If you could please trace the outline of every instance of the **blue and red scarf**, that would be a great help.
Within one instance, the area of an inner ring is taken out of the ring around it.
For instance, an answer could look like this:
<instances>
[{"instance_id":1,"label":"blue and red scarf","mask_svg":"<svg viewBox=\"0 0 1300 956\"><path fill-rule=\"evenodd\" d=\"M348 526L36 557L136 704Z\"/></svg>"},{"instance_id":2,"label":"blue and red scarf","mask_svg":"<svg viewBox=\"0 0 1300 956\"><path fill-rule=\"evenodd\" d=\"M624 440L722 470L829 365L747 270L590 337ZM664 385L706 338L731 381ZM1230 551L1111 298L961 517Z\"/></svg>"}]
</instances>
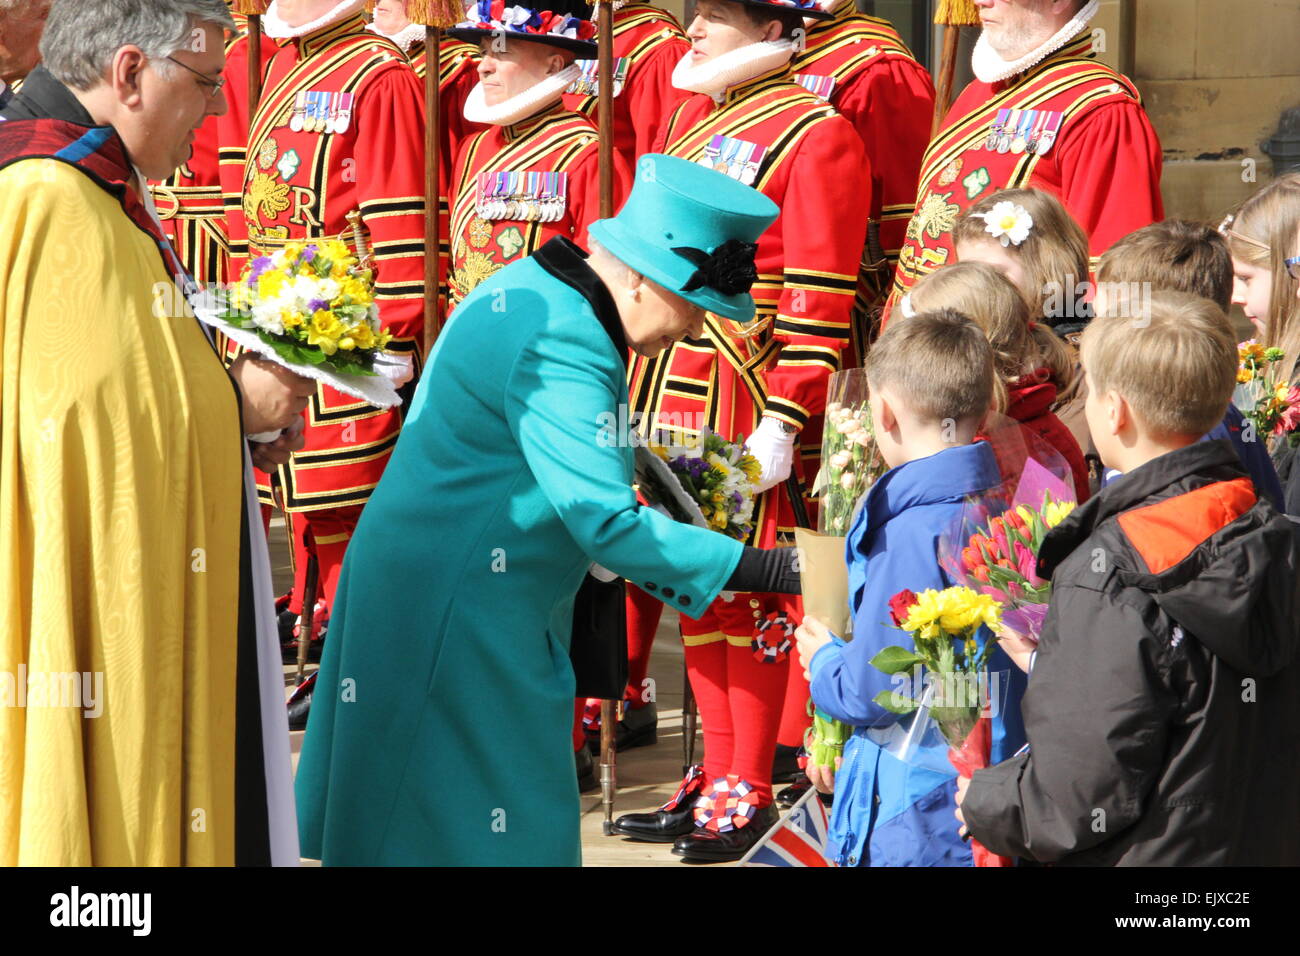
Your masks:
<instances>
[{"instance_id":1,"label":"blue and red scarf","mask_svg":"<svg viewBox=\"0 0 1300 956\"><path fill-rule=\"evenodd\" d=\"M138 186L139 181L128 159L125 145L111 126L88 127L59 119L39 118L11 120L0 124L0 170L15 162L31 159L49 159L65 163L77 169L116 199L129 219L155 242L169 274L187 294L195 290L196 286L147 208Z\"/></svg>"}]
</instances>

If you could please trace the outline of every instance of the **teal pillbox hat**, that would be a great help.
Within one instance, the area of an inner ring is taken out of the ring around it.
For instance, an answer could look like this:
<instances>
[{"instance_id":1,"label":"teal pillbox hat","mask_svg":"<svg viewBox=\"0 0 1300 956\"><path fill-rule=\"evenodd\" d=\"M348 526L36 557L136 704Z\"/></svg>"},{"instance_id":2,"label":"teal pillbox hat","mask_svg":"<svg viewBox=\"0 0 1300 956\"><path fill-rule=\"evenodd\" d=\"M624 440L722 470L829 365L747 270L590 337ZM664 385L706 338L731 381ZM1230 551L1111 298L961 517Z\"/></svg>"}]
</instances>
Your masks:
<instances>
[{"instance_id":1,"label":"teal pillbox hat","mask_svg":"<svg viewBox=\"0 0 1300 956\"><path fill-rule=\"evenodd\" d=\"M589 228L591 238L632 269L671 292L711 312L745 324L753 319L756 310L749 289L753 273L753 251L744 244L753 244L779 215L779 207L759 191L710 168L676 157L650 153L638 157L633 190L615 218L594 221Z\"/></svg>"}]
</instances>

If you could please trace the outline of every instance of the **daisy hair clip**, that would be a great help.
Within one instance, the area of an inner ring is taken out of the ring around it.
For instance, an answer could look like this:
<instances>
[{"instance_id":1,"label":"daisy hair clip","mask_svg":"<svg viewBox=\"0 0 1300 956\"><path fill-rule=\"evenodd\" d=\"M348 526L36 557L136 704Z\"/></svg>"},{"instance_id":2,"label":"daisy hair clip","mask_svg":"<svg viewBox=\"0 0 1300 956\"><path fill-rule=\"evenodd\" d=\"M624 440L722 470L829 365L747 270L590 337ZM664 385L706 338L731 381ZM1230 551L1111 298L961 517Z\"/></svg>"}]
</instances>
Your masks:
<instances>
[{"instance_id":1,"label":"daisy hair clip","mask_svg":"<svg viewBox=\"0 0 1300 956\"><path fill-rule=\"evenodd\" d=\"M1029 236L1033 223L1032 217L1024 207L1010 201L999 201L982 217L986 224L985 231L998 240L1003 247L1014 245L1019 246Z\"/></svg>"}]
</instances>

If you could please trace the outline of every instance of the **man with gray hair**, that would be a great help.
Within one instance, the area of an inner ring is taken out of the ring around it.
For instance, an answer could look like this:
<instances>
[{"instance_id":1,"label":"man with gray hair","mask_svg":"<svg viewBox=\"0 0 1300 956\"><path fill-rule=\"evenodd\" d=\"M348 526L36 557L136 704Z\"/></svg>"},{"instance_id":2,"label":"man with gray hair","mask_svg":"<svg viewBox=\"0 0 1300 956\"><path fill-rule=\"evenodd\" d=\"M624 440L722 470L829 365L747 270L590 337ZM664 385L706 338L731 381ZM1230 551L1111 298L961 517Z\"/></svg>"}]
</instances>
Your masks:
<instances>
[{"instance_id":1,"label":"man with gray hair","mask_svg":"<svg viewBox=\"0 0 1300 956\"><path fill-rule=\"evenodd\" d=\"M39 60L38 45L51 0L0 0L0 110L10 101L24 77L33 69Z\"/></svg>"},{"instance_id":2,"label":"man with gray hair","mask_svg":"<svg viewBox=\"0 0 1300 956\"><path fill-rule=\"evenodd\" d=\"M181 295L194 286L164 235L144 180L164 177L188 158L195 131L207 115L223 113L224 32L234 26L223 0L54 0L41 46L42 59L0 122L0 434L0 699L0 865L211 865L293 863L297 860L288 747L268 561L243 434L288 428L297 422L314 383L247 356L227 371ZM32 692L70 674L104 689L102 708L69 707ZM259 447L255 461L274 466L302 439L292 430L275 445Z\"/></svg>"}]
</instances>

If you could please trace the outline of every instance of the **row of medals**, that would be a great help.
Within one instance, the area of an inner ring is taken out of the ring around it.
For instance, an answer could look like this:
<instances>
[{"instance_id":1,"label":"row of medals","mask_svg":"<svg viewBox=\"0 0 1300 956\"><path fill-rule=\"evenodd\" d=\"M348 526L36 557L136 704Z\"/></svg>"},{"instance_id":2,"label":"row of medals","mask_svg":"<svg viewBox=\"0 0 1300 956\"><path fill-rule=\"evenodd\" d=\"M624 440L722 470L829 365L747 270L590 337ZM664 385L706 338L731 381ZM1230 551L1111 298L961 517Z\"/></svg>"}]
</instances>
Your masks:
<instances>
[{"instance_id":1,"label":"row of medals","mask_svg":"<svg viewBox=\"0 0 1300 956\"><path fill-rule=\"evenodd\" d=\"M307 132L344 133L350 125L352 94L336 94L331 94L329 99L321 99L308 106L304 98L308 94L302 94L292 110L288 124L289 128L295 132L303 131Z\"/></svg>"},{"instance_id":2,"label":"row of medals","mask_svg":"<svg viewBox=\"0 0 1300 956\"><path fill-rule=\"evenodd\" d=\"M1035 137L1031 134L1022 134L1019 127L1013 132L1009 123L1005 125L996 123L992 127L983 148L991 152L1035 155L1040 153L1045 154L1055 141L1056 131L1050 128L1052 124L1049 119L1048 127L1039 132L1039 136Z\"/></svg>"},{"instance_id":3,"label":"row of medals","mask_svg":"<svg viewBox=\"0 0 1300 956\"><path fill-rule=\"evenodd\" d=\"M510 220L534 222L553 222L561 220L565 213L565 201L559 197L523 197L517 195L509 197L487 198L476 203L476 210L480 218L494 220Z\"/></svg>"}]
</instances>

